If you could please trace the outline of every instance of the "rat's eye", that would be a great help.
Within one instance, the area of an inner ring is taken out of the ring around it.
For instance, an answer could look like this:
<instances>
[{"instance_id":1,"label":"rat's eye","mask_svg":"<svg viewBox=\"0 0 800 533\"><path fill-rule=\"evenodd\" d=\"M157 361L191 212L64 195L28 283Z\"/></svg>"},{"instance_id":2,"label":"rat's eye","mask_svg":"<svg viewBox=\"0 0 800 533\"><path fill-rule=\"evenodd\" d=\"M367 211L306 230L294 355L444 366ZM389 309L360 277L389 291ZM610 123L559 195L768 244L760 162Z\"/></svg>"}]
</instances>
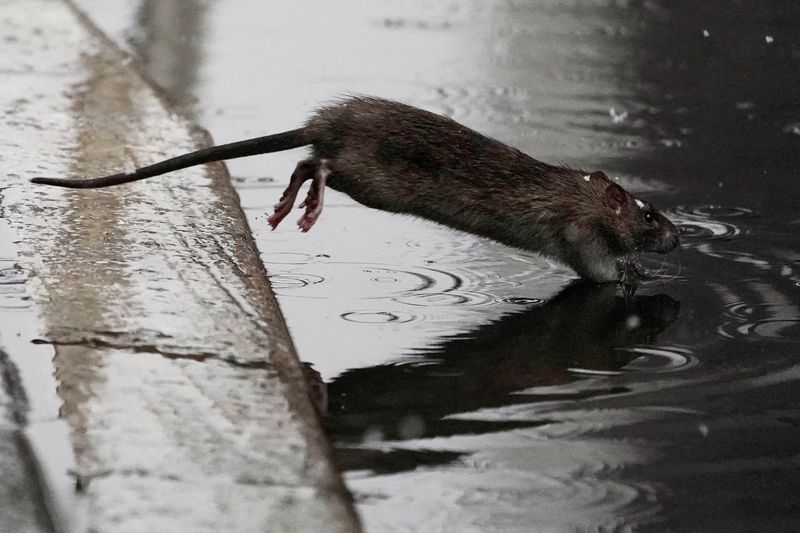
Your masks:
<instances>
[{"instance_id":1,"label":"rat's eye","mask_svg":"<svg viewBox=\"0 0 800 533\"><path fill-rule=\"evenodd\" d=\"M655 218L652 212L649 211L644 213L644 217L645 221L649 224L651 224L655 222Z\"/></svg>"}]
</instances>

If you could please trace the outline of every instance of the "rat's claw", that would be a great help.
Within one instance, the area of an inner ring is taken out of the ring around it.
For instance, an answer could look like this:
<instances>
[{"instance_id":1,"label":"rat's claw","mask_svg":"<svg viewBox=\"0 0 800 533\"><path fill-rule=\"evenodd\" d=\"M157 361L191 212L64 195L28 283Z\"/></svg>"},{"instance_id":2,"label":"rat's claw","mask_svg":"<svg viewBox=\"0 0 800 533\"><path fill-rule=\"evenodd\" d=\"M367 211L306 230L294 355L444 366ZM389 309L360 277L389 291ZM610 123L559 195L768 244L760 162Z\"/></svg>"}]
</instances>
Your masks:
<instances>
[{"instance_id":1,"label":"rat's claw","mask_svg":"<svg viewBox=\"0 0 800 533\"><path fill-rule=\"evenodd\" d=\"M299 208L305 208L305 213L297 222L298 227L304 232L308 232L318 219L322 211L323 203L323 197L327 179L332 171L327 162L324 159L320 164L313 179L308 193L304 201L300 204Z\"/></svg>"},{"instance_id":2,"label":"rat's claw","mask_svg":"<svg viewBox=\"0 0 800 533\"><path fill-rule=\"evenodd\" d=\"M291 210L292 206L293 200L284 199L275 205L273 214L267 219L268 224L272 227L273 231Z\"/></svg>"},{"instance_id":3,"label":"rat's claw","mask_svg":"<svg viewBox=\"0 0 800 533\"><path fill-rule=\"evenodd\" d=\"M292 175L289 184L283 193L280 199L273 207L274 211L267 219L268 225L274 230L289 213L293 206L300 188L303 182L314 177L319 165L309 160L298 162L295 170Z\"/></svg>"},{"instance_id":4,"label":"rat's claw","mask_svg":"<svg viewBox=\"0 0 800 533\"><path fill-rule=\"evenodd\" d=\"M321 208L316 208L307 211L297 222L298 227L300 228L302 232L306 232L310 230L312 226L316 223L321 213Z\"/></svg>"}]
</instances>

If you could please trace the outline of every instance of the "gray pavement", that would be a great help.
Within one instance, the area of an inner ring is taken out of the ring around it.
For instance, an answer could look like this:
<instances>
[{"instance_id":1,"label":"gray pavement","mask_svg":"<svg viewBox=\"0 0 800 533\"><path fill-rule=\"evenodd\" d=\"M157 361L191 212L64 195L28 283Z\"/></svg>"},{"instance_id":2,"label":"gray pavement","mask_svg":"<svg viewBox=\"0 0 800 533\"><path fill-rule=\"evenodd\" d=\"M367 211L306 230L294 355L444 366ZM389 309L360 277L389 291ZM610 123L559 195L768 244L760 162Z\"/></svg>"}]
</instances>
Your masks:
<instances>
[{"instance_id":1,"label":"gray pavement","mask_svg":"<svg viewBox=\"0 0 800 533\"><path fill-rule=\"evenodd\" d=\"M0 160L4 173L0 217L0 369L5 377L0 393L0 531L354 531L359 527L306 390L303 373L225 169L221 164L186 170L159 179L101 191L68 191L28 185L29 177L98 175L142 165L210 143L206 134L170 110L115 48L64 2L40 0L0 0L4 83L0 89Z\"/></svg>"}]
</instances>

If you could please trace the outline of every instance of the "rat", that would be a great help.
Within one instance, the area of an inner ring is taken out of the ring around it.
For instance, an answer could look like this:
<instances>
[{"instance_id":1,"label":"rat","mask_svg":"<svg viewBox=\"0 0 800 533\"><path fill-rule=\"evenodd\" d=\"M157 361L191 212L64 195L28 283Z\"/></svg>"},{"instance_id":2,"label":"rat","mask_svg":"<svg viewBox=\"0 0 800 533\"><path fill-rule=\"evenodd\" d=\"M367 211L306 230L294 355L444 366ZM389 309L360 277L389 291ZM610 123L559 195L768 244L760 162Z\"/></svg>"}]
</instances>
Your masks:
<instances>
[{"instance_id":1,"label":"rat","mask_svg":"<svg viewBox=\"0 0 800 533\"><path fill-rule=\"evenodd\" d=\"M311 145L311 157L298 163L268 222L274 230L289 213L305 180L311 182L307 195L299 207L305 211L296 224L306 233L320 217L326 185L344 193L366 206L425 218L453 228L486 237L511 246L541 253L571 267L580 277L599 282L612 282L627 277L624 259L637 252L667 253L679 245L678 228L649 203L630 194L601 171L590 172L543 163L506 144L483 135L447 117L393 101L372 97L350 96L316 110L303 128L203 149L124 173L89 179L32 178L31 182L73 188L94 188L122 184L205 163L291 149Z\"/></svg>"}]
</instances>

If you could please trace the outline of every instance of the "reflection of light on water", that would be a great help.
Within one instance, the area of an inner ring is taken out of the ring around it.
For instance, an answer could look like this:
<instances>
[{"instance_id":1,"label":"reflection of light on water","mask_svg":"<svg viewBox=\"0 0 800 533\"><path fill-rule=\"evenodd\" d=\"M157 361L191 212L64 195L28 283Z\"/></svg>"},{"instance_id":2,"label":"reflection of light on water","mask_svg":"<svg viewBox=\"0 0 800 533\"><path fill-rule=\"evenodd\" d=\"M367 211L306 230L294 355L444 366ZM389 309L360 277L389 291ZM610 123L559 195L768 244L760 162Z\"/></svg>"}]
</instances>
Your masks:
<instances>
[{"instance_id":1,"label":"reflection of light on water","mask_svg":"<svg viewBox=\"0 0 800 533\"><path fill-rule=\"evenodd\" d=\"M660 510L657 488L646 483L618 479L612 474L632 465L643 464L658 450L642 442L599 437L602 431L659 419L670 414L653 410L605 409L559 410L558 420L542 426L472 435L468 434L401 441L372 440L367 444L388 454L395 450L462 453L462 457L446 464L388 474L346 473L347 485L362 504L359 509L367 522L387 530L402 530L408 513L406 502L414 502L415 513L425 514L425 531L455 531L490 530L501 525L503 530L515 531L582 530L586 524L611 524L624 516L624 523L641 523L653 518ZM509 420L505 407L447 417L453 419ZM540 404L515 405L519 416L528 419L541 419Z\"/></svg>"},{"instance_id":2,"label":"reflection of light on water","mask_svg":"<svg viewBox=\"0 0 800 533\"><path fill-rule=\"evenodd\" d=\"M574 373L592 376L613 376L621 374L622 372L615 370L590 369L571 367L566 370Z\"/></svg>"},{"instance_id":3,"label":"reflection of light on water","mask_svg":"<svg viewBox=\"0 0 800 533\"><path fill-rule=\"evenodd\" d=\"M710 257L751 265L761 270L769 270L771 267L771 263L764 259L758 257L751 253L745 252L726 250L719 251L712 247L710 243L703 243L695 246L696 250Z\"/></svg>"},{"instance_id":4,"label":"reflection of light on water","mask_svg":"<svg viewBox=\"0 0 800 533\"><path fill-rule=\"evenodd\" d=\"M496 302L491 295L483 293L460 291L455 292L441 293L427 293L417 294L395 299L399 303L414 306L441 306L445 307L454 306L471 306L492 304Z\"/></svg>"},{"instance_id":5,"label":"reflection of light on water","mask_svg":"<svg viewBox=\"0 0 800 533\"><path fill-rule=\"evenodd\" d=\"M507 298L502 298L498 301L520 305L524 305L539 304L543 302L543 300L538 298L526 297L505 297Z\"/></svg>"},{"instance_id":6,"label":"reflection of light on water","mask_svg":"<svg viewBox=\"0 0 800 533\"><path fill-rule=\"evenodd\" d=\"M692 206L679 206L673 210L665 211L665 215L677 225L685 245L687 241L715 239L728 239L739 236L742 232L742 228L727 219L745 218L757 215L752 209L743 207L729 207L716 205Z\"/></svg>"},{"instance_id":7,"label":"reflection of light on water","mask_svg":"<svg viewBox=\"0 0 800 533\"><path fill-rule=\"evenodd\" d=\"M632 347L618 348L618 350L629 352L640 355L621 368L625 372L641 372L652 373L669 372L679 370L684 370L695 366L698 362L689 349L685 347Z\"/></svg>"},{"instance_id":8,"label":"reflection of light on water","mask_svg":"<svg viewBox=\"0 0 800 533\"><path fill-rule=\"evenodd\" d=\"M780 338L785 336L787 330L800 324L800 310L788 297L769 285L762 283L752 283L747 286L759 295L761 302L756 303L739 299L733 300L729 299L723 308L723 315L731 319L719 325L717 330L720 335L727 338L734 338L738 336L753 336L769 338Z\"/></svg>"},{"instance_id":9,"label":"reflection of light on water","mask_svg":"<svg viewBox=\"0 0 800 533\"><path fill-rule=\"evenodd\" d=\"M787 125L783 128L783 132L792 134L800 136L800 122L795 122L797 123L792 123Z\"/></svg>"},{"instance_id":10,"label":"reflection of light on water","mask_svg":"<svg viewBox=\"0 0 800 533\"><path fill-rule=\"evenodd\" d=\"M688 347L672 346L627 346L616 348L616 351L632 353L635 357L621 368L613 370L573 367L569 368L569 371L577 374L593 376L613 376L631 373L645 373L643 374L670 372L692 368L698 364L697 358L692 355L691 351Z\"/></svg>"}]
</instances>

